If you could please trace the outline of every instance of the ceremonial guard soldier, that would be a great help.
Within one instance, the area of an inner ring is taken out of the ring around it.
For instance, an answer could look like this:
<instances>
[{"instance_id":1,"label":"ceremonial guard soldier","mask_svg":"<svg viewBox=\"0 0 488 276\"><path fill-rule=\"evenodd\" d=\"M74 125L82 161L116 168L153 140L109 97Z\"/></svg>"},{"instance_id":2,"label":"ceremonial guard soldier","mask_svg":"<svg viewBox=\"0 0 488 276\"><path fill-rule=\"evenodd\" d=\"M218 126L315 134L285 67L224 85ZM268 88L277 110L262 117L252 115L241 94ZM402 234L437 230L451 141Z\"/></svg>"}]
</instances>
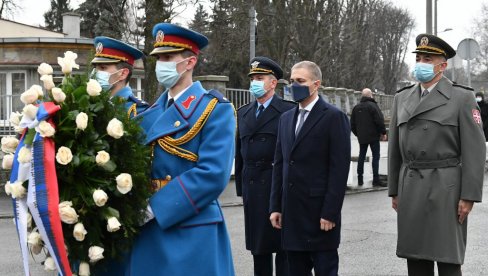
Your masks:
<instances>
[{"instance_id":1,"label":"ceremonial guard soldier","mask_svg":"<svg viewBox=\"0 0 488 276\"><path fill-rule=\"evenodd\" d=\"M147 221L133 247L127 271L127 275L197 275L230 276L234 275L230 243L221 208L217 200L229 181L233 163L235 146L236 120L234 106L216 90L206 91L200 83L191 81L200 50L207 46L209 40L204 36L191 30L168 23L161 23L154 26L153 35L155 39L154 48L150 55L157 56L156 75L159 82L166 89L153 105L138 116L146 135L145 143L153 148L153 160L151 170L151 175L154 193L149 202Z\"/></svg>"},{"instance_id":2,"label":"ceremonial guard soldier","mask_svg":"<svg viewBox=\"0 0 488 276\"><path fill-rule=\"evenodd\" d=\"M142 58L144 54L136 48L118 40L112 38L100 36L94 39L94 43L96 51L94 59L91 62L94 67L93 77L97 80L105 91L110 91L112 96L121 98L126 101L126 108L128 112L128 116L132 117L143 111L149 106L146 102L142 101L133 95L132 89L128 85L132 75L135 60Z\"/></svg>"}]
</instances>

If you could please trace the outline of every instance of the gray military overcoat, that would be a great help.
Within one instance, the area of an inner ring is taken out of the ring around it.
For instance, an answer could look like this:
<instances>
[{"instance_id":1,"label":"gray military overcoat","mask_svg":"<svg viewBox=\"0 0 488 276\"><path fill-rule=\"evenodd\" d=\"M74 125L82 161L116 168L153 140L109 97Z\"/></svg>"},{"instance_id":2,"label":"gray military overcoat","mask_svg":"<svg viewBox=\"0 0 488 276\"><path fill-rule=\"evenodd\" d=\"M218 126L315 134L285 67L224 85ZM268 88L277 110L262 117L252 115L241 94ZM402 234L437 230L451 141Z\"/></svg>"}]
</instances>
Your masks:
<instances>
[{"instance_id":1,"label":"gray military overcoat","mask_svg":"<svg viewBox=\"0 0 488 276\"><path fill-rule=\"evenodd\" d=\"M398 196L398 206L397 210L398 228L397 255L404 258L423 259L463 265L466 245L467 220L462 224L458 223L457 207L460 199L481 202L486 148L478 106L475 101L473 92L455 84L443 77L429 94L420 101L420 88L418 84L397 94L394 99L389 131L388 174L389 196Z\"/></svg>"}]
</instances>

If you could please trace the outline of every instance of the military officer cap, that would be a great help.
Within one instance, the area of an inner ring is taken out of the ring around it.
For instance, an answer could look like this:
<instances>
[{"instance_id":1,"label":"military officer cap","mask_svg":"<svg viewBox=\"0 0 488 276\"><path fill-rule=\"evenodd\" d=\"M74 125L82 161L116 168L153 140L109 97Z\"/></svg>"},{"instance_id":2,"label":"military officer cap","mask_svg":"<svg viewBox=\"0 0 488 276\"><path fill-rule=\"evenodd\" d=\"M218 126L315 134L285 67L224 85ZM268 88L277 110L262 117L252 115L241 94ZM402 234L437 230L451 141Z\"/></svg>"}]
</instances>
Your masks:
<instances>
[{"instance_id":1,"label":"military officer cap","mask_svg":"<svg viewBox=\"0 0 488 276\"><path fill-rule=\"evenodd\" d=\"M250 71L248 74L249 77L256 74L270 74L274 75L277 79L281 79L283 76L283 71L279 65L276 62L269 58L261 56L258 56L253 58L250 63L251 69L250 67Z\"/></svg>"},{"instance_id":2,"label":"military officer cap","mask_svg":"<svg viewBox=\"0 0 488 276\"><path fill-rule=\"evenodd\" d=\"M150 55L154 55L166 53L174 53L181 52L185 50L189 50L198 55L200 51L208 45L208 38L200 33L169 23L159 23L154 26L152 33L155 40L154 48Z\"/></svg>"},{"instance_id":3,"label":"military officer cap","mask_svg":"<svg viewBox=\"0 0 488 276\"><path fill-rule=\"evenodd\" d=\"M417 47L413 53L429 54L436 55L443 55L446 59L450 59L456 55L456 51L447 43L439 37L429 34L421 34L416 37L416 41Z\"/></svg>"},{"instance_id":4,"label":"military officer cap","mask_svg":"<svg viewBox=\"0 0 488 276\"><path fill-rule=\"evenodd\" d=\"M95 58L91 62L92 64L109 63L113 63L126 62L131 65L133 65L135 60L139 59L143 57L143 52L134 47L123 42L112 38L100 36L99 37L95 37L94 41L95 51L96 49Z\"/></svg>"}]
</instances>

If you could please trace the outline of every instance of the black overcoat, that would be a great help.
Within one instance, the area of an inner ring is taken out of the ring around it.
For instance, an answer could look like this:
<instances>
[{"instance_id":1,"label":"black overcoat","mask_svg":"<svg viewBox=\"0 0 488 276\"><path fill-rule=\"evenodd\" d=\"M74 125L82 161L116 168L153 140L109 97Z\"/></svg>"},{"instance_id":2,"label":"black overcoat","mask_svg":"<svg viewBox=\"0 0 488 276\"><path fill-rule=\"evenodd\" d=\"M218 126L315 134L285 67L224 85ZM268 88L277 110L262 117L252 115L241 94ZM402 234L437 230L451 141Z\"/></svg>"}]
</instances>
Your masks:
<instances>
[{"instance_id":1,"label":"black overcoat","mask_svg":"<svg viewBox=\"0 0 488 276\"><path fill-rule=\"evenodd\" d=\"M269 202L271 186L272 172L272 165L276 143L277 129L279 118L282 113L296 106L296 104L282 99L274 95L269 105L257 119L255 115L257 104L255 101L238 109L238 131L236 145L235 174L237 195L243 197L245 221L246 248L254 254L263 254L280 251L280 232L272 227L269 218Z\"/></svg>"},{"instance_id":2,"label":"black overcoat","mask_svg":"<svg viewBox=\"0 0 488 276\"><path fill-rule=\"evenodd\" d=\"M347 116L340 110L320 98L316 103L305 121L301 130L296 138L294 133L298 114L298 107L285 112L280 119L277 144L275 155L273 173L273 182L270 206L270 212L280 212L282 216L282 242L284 250L303 251L319 251L337 249L340 243L341 213L346 188L351 156L350 133L350 125ZM320 230L320 218L335 222L336 227L327 232Z\"/></svg>"}]
</instances>

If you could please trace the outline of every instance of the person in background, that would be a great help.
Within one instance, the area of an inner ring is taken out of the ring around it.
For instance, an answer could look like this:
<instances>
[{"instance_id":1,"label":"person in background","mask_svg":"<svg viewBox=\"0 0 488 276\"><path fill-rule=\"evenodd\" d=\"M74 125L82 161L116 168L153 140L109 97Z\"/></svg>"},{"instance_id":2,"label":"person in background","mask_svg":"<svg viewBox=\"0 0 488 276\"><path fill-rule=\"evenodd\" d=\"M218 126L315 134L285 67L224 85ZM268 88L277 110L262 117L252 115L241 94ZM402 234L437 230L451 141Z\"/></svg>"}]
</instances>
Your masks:
<instances>
[{"instance_id":1,"label":"person in background","mask_svg":"<svg viewBox=\"0 0 488 276\"><path fill-rule=\"evenodd\" d=\"M110 92L113 97L119 97L126 101L126 107L129 117L133 117L147 109L149 105L145 102L140 100L134 96L132 90L128 84L131 78L133 71L134 61L140 59L145 55L140 50L121 41L107 37L100 36L94 38L94 44L96 52L94 58L91 62L94 68L93 76L100 84L103 89Z\"/></svg>"},{"instance_id":2,"label":"person in background","mask_svg":"<svg viewBox=\"0 0 488 276\"><path fill-rule=\"evenodd\" d=\"M236 145L235 170L235 178L237 195L243 197L246 240L246 249L250 250L253 256L255 276L273 276L273 253L276 253L275 258L276 275L287 275L286 262L286 255L281 249L281 234L279 230L272 227L269 220L269 205L272 176L273 161L276 143L278 122L282 113L296 106L296 104L282 99L274 93L279 79L283 78L283 72L280 66L274 61L266 57L256 57L251 60L249 75L251 80L250 92L256 100L238 109L238 131Z\"/></svg>"},{"instance_id":3,"label":"person in background","mask_svg":"<svg viewBox=\"0 0 488 276\"><path fill-rule=\"evenodd\" d=\"M473 207L474 202L480 202L482 198L483 179L486 149L480 112L471 88L452 83L443 74L447 67L447 59L454 57L456 53L452 47L437 36L426 34L419 34L416 39L416 64L413 73L418 83L404 88L395 95L389 128L388 179L389 195L392 199L392 207L397 213L398 234L396 255L407 260L408 276L434 276L434 263L437 262L438 276L462 276L461 266L464 262L467 238L467 218Z\"/></svg>"},{"instance_id":4,"label":"person in background","mask_svg":"<svg viewBox=\"0 0 488 276\"><path fill-rule=\"evenodd\" d=\"M374 100L372 91L368 88L364 88L362 91L362 96L359 104L354 107L351 114L351 129L355 136L357 136L360 147L357 169L358 181L358 185L363 185L363 180L364 164L368 147L369 146L372 152L373 186L379 186L386 187L388 184L380 182L379 173L380 145L380 140L385 141L387 138L383 115L375 100Z\"/></svg>"}]
</instances>

